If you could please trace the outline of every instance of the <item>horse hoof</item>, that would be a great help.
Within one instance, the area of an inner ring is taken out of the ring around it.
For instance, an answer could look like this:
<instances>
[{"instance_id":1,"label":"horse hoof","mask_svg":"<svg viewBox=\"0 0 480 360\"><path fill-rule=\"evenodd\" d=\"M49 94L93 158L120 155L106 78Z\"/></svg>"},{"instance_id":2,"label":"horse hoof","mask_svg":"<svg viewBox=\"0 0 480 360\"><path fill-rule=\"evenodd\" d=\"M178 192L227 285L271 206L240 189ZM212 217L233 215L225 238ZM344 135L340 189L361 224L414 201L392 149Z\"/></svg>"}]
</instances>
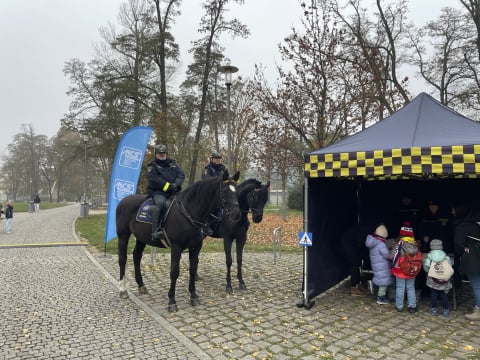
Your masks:
<instances>
[{"instance_id":1,"label":"horse hoof","mask_svg":"<svg viewBox=\"0 0 480 360\"><path fill-rule=\"evenodd\" d=\"M195 299L191 299L190 302L192 306L197 306L201 304L200 300L198 299L200 298L193 298Z\"/></svg>"},{"instance_id":2,"label":"horse hoof","mask_svg":"<svg viewBox=\"0 0 480 360\"><path fill-rule=\"evenodd\" d=\"M122 292L121 290L119 294L120 298L121 299L127 299L129 298L128 293L126 290L122 290Z\"/></svg>"},{"instance_id":3,"label":"horse hoof","mask_svg":"<svg viewBox=\"0 0 480 360\"><path fill-rule=\"evenodd\" d=\"M226 286L226 293L231 294L233 294L233 288L230 286Z\"/></svg>"},{"instance_id":4,"label":"horse hoof","mask_svg":"<svg viewBox=\"0 0 480 360\"><path fill-rule=\"evenodd\" d=\"M176 304L169 304L168 307L168 312L177 312L178 310L178 308Z\"/></svg>"},{"instance_id":5,"label":"horse hoof","mask_svg":"<svg viewBox=\"0 0 480 360\"><path fill-rule=\"evenodd\" d=\"M239 285L239 289L242 290L247 290L247 288L245 284L246 283L240 283Z\"/></svg>"},{"instance_id":6,"label":"horse hoof","mask_svg":"<svg viewBox=\"0 0 480 360\"><path fill-rule=\"evenodd\" d=\"M148 290L147 290L146 286L142 286L138 288L139 294L144 295L144 294L148 294Z\"/></svg>"}]
</instances>

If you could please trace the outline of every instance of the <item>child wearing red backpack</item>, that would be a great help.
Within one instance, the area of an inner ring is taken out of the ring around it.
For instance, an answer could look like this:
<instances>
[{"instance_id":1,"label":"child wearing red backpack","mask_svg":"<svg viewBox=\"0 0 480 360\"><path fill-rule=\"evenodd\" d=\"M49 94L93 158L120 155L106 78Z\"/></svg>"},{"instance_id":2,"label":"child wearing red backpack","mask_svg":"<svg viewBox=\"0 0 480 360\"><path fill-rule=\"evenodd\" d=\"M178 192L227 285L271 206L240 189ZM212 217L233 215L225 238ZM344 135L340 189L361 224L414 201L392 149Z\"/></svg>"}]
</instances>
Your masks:
<instances>
[{"instance_id":1,"label":"child wearing red backpack","mask_svg":"<svg viewBox=\"0 0 480 360\"><path fill-rule=\"evenodd\" d=\"M405 290L407 294L408 310L409 313L414 313L418 311L415 290L415 279L422 267L422 258L420 248L418 244L415 240L413 230L409 222L405 221L402 225L399 234L399 240L394 248L394 252L392 264L392 273L395 277L396 281L396 298L395 303L397 311L402 312L404 308L404 302Z\"/></svg>"}]
</instances>

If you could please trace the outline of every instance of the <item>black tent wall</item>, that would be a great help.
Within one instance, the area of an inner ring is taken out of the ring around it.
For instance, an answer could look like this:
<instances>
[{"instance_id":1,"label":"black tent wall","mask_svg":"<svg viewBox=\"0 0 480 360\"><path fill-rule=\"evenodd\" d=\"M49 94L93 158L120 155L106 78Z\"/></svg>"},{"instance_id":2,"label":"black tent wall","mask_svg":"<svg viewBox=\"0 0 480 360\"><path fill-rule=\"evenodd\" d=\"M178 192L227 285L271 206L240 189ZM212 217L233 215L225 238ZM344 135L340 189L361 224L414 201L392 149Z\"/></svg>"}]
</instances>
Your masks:
<instances>
[{"instance_id":1,"label":"black tent wall","mask_svg":"<svg viewBox=\"0 0 480 360\"><path fill-rule=\"evenodd\" d=\"M434 198L450 209L453 204L461 202L480 202L480 179L456 178L449 178L422 180L411 179L407 180L353 180L337 178L307 178L308 184L308 200L307 221L308 231L312 232L313 244L308 250L308 299L311 299L345 279L349 274L349 267L337 249L338 240L343 231L357 224L359 218L361 224L380 221L388 222L390 215L398 205L402 193L409 192L415 197L418 205L422 206L430 199ZM400 229L388 229L392 238L396 235Z\"/></svg>"}]
</instances>

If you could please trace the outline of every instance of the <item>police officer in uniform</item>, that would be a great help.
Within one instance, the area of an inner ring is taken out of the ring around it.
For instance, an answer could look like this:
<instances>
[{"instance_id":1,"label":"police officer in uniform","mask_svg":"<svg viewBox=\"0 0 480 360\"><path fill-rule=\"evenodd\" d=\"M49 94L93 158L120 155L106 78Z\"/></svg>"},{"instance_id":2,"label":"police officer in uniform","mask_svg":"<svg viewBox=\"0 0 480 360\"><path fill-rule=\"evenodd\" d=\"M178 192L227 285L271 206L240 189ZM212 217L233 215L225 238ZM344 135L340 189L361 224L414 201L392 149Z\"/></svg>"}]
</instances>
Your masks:
<instances>
[{"instance_id":1,"label":"police officer in uniform","mask_svg":"<svg viewBox=\"0 0 480 360\"><path fill-rule=\"evenodd\" d=\"M221 162L222 157L220 153L214 150L211 154L210 162L204 169L202 173L202 179L209 178L207 177L221 176L224 174L223 173L226 169L224 165Z\"/></svg>"},{"instance_id":2,"label":"police officer in uniform","mask_svg":"<svg viewBox=\"0 0 480 360\"><path fill-rule=\"evenodd\" d=\"M157 145L155 148L155 159L147 165L147 179L148 183L147 190L149 196L153 198L156 205L152 209L152 240L158 240L163 238L163 232L161 228L161 220L165 212L165 206L166 200L180 190L185 177L184 173L176 161L168 157L167 147L164 145Z\"/></svg>"}]
</instances>

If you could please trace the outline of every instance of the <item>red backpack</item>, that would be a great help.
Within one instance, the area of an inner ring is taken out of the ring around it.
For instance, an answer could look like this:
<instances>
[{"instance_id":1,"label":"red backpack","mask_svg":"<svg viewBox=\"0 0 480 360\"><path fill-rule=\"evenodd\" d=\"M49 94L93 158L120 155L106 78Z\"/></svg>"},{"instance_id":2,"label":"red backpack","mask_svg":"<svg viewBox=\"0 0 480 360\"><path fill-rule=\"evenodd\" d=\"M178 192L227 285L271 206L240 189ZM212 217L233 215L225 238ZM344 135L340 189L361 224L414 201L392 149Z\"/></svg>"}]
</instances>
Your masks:
<instances>
[{"instance_id":1,"label":"red backpack","mask_svg":"<svg viewBox=\"0 0 480 360\"><path fill-rule=\"evenodd\" d=\"M416 277L420 271L422 267L423 260L421 251L418 249L415 255L411 255L405 252L401 260L399 258L399 266L403 274L409 277Z\"/></svg>"}]
</instances>

